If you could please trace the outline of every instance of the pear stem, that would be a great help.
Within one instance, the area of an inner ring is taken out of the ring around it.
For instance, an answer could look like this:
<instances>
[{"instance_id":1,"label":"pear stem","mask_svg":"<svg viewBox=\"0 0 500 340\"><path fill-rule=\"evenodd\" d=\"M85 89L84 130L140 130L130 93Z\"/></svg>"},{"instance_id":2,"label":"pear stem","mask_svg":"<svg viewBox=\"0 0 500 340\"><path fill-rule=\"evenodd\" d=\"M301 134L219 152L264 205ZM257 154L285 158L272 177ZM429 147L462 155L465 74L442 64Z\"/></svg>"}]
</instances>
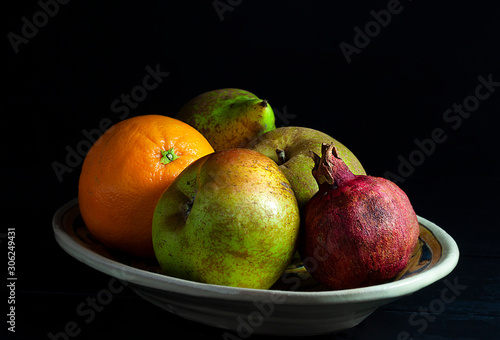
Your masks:
<instances>
[{"instance_id":1,"label":"pear stem","mask_svg":"<svg viewBox=\"0 0 500 340\"><path fill-rule=\"evenodd\" d=\"M285 149L278 148L275 150L278 158L278 165L281 165L285 163L286 161Z\"/></svg>"}]
</instances>

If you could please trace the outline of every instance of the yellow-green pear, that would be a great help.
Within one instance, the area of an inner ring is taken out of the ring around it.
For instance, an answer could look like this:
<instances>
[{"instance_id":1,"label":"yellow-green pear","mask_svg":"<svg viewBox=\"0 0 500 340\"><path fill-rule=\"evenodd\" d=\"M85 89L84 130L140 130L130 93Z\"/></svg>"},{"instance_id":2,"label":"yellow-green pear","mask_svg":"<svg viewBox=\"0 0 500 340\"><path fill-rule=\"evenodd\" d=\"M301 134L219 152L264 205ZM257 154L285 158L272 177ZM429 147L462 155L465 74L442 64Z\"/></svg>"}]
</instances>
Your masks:
<instances>
[{"instance_id":1,"label":"yellow-green pear","mask_svg":"<svg viewBox=\"0 0 500 340\"><path fill-rule=\"evenodd\" d=\"M254 94L245 90L233 88L224 88L203 93L195 97L185 104L177 114L176 118L187 123L195 128L202 133L216 151L233 148L244 147L252 139L276 128L274 112L268 102L259 98Z\"/></svg>"},{"instance_id":2,"label":"yellow-green pear","mask_svg":"<svg viewBox=\"0 0 500 340\"><path fill-rule=\"evenodd\" d=\"M299 210L296 199L287 179L274 161L258 152L247 149L229 149L214 153L199 159L186 168L163 193L156 206L153 218L152 229L153 249L164 274L179 278L210 284L259 289L268 289L279 279L291 261L296 250L300 221Z\"/></svg>"}]
</instances>

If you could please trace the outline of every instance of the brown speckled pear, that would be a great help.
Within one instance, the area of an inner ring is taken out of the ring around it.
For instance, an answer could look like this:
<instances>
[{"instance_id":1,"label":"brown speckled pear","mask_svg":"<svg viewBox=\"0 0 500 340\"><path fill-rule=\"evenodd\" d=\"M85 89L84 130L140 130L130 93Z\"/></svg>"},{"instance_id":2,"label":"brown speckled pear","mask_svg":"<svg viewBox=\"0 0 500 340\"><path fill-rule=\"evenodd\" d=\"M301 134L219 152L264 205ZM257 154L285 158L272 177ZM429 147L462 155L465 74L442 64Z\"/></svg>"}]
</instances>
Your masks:
<instances>
[{"instance_id":1,"label":"brown speckled pear","mask_svg":"<svg viewBox=\"0 0 500 340\"><path fill-rule=\"evenodd\" d=\"M290 262L294 254L299 230L299 211L295 197L288 181L275 162L258 152L246 149L230 149L214 153L195 162L179 175L176 179L166 190L158 201L153 218L153 247L163 272L168 275L194 281L212 284L260 289L268 289L278 280Z\"/></svg>"},{"instance_id":2,"label":"brown speckled pear","mask_svg":"<svg viewBox=\"0 0 500 340\"><path fill-rule=\"evenodd\" d=\"M354 154L346 147L341 143L330 136L320 131L309 128L291 126L289 127L280 127L252 140L247 147L262 153L274 160L285 174L290 182L295 193L300 208L303 208L308 201L318 190L318 185L312 174L314 163L310 155L311 151L321 155L321 147L322 143L334 143L340 155L353 173L361 175L366 174L365 170Z\"/></svg>"}]
</instances>

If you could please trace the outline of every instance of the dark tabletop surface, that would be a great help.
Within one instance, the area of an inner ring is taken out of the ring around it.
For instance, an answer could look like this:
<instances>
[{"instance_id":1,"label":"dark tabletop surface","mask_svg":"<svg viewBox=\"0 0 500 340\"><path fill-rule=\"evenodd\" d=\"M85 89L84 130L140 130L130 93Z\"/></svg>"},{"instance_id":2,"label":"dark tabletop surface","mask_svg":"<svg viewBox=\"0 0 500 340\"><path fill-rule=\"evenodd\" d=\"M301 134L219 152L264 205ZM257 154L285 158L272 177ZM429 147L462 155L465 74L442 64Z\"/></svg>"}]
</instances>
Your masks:
<instances>
[{"instance_id":1,"label":"dark tabletop surface","mask_svg":"<svg viewBox=\"0 0 500 340\"><path fill-rule=\"evenodd\" d=\"M500 17L496 7L489 3L406 1L337 2L327 5L318 1L187 1L160 1L105 4L96 1L78 2L44 0L9 4L4 21L5 88L2 103L2 165L3 221L0 233L4 277L0 297L2 339L80 339L142 338L224 339L225 331L182 319L144 301L127 287L114 295L109 303L95 307L92 319L82 317L76 309L107 287L111 278L79 262L63 251L54 240L51 222L53 214L62 205L76 196L81 157L68 158L73 149L84 152L89 139L88 134L107 119L115 123L126 117L155 113L173 116L187 100L205 91L226 87L244 88L268 100L276 113L278 126L305 126L324 131L348 146L359 158L370 175L391 177L408 195L418 215L423 216L447 231L456 241L460 250L459 264L448 276L406 297L379 308L357 327L315 339L500 339L499 199L500 181L498 126L500 107ZM149 69L161 70L163 77L158 85L119 112L114 102L140 85ZM7 264L9 227L15 231L15 289L12 297ZM455 300L443 302L442 293L450 282L461 287ZM9 311L15 300L15 333L8 330ZM264 335L251 335L252 339L271 339ZM64 171L57 169L56 164L65 165Z\"/></svg>"}]
</instances>

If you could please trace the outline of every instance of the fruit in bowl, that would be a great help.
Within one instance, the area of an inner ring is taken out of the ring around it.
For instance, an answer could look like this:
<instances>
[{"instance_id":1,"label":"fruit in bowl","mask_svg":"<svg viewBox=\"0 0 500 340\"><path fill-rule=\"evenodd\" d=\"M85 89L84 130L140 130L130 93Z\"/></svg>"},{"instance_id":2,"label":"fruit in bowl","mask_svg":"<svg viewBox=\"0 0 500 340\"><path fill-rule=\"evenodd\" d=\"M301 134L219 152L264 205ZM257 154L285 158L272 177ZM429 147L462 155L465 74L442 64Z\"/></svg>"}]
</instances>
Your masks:
<instances>
[{"instance_id":1,"label":"fruit in bowl","mask_svg":"<svg viewBox=\"0 0 500 340\"><path fill-rule=\"evenodd\" d=\"M286 177L278 167L276 163L266 156L253 150L236 148L220 151L199 159L186 168L165 191L158 201L154 212L152 229L153 247L163 273L174 277L211 284L261 289L268 289L278 280L290 262L295 253L300 221L296 198Z\"/></svg>"},{"instance_id":2,"label":"fruit in bowl","mask_svg":"<svg viewBox=\"0 0 500 340\"><path fill-rule=\"evenodd\" d=\"M319 186L319 191L305 206L305 220L300 252L310 274L319 282L332 289L348 289L376 285L390 281L407 266L418 241L420 230L417 216L406 194L394 183L383 178L361 175L354 175L340 157L333 144L324 144L322 148L322 156L314 155L315 165L313 172Z\"/></svg>"},{"instance_id":3,"label":"fruit in bowl","mask_svg":"<svg viewBox=\"0 0 500 340\"><path fill-rule=\"evenodd\" d=\"M154 257L151 233L151 223L156 202L165 189L183 169L197 159L213 152L213 148L199 132L187 124L176 119L158 115L145 115L126 119L110 127L93 145L84 160L79 180L78 199L83 220L94 237L113 250L139 257Z\"/></svg>"},{"instance_id":4,"label":"fruit in bowl","mask_svg":"<svg viewBox=\"0 0 500 340\"><path fill-rule=\"evenodd\" d=\"M264 154L274 160L280 167L290 182L295 193L300 208L303 208L318 190L318 184L312 174L314 166L314 162L311 157L310 152L321 154L321 147L322 143L334 143L340 156L352 171L353 173L361 175L366 174L365 170L354 154L346 147L341 143L330 136L320 131L310 128L293 126L291 127L281 127L268 132L252 140L246 147Z\"/></svg>"},{"instance_id":5,"label":"fruit in bowl","mask_svg":"<svg viewBox=\"0 0 500 340\"><path fill-rule=\"evenodd\" d=\"M184 105L178 113L176 118L187 123L195 128L204 135L217 152L224 149L244 147L251 139L275 128L275 118L273 110L268 102L259 98L254 94L246 90L231 88L226 88L206 92L199 95L192 99Z\"/></svg>"}]
</instances>

